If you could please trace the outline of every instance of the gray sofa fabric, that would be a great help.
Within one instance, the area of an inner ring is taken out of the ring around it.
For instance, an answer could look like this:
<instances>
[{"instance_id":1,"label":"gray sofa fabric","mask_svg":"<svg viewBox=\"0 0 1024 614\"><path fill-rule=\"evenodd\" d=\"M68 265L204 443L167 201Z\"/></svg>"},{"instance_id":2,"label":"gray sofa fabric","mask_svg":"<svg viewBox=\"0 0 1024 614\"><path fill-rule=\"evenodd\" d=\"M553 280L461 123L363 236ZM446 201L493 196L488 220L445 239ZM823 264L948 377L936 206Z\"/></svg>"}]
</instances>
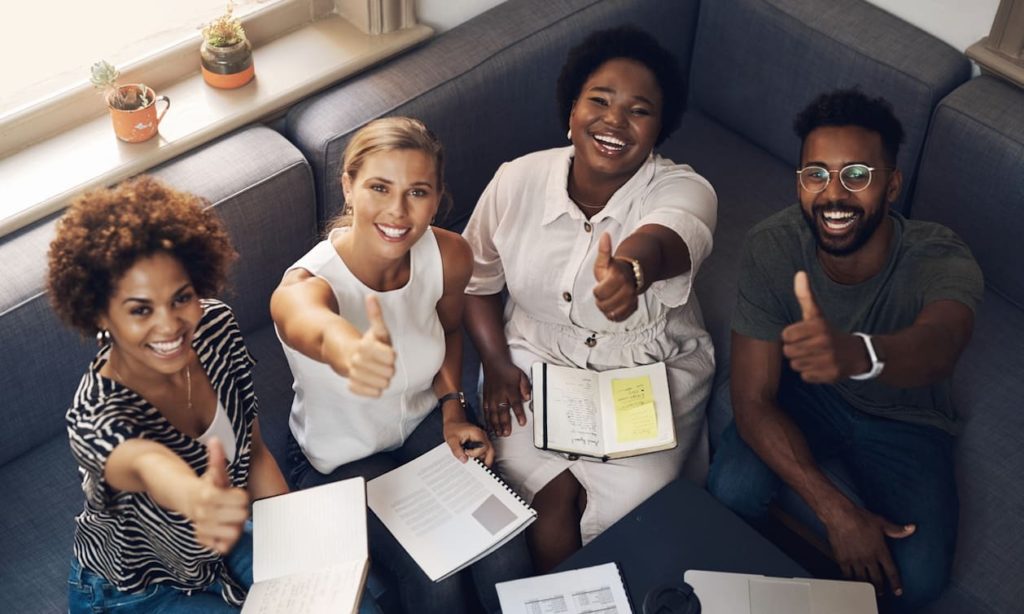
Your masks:
<instances>
[{"instance_id":1,"label":"gray sofa fabric","mask_svg":"<svg viewBox=\"0 0 1024 614\"><path fill-rule=\"evenodd\" d=\"M791 129L794 112L819 93L840 87L858 86L869 95L884 95L893 105L907 135L898 162L911 185L930 114L940 99L970 76L969 61L956 50L911 25L862 0L809 1L805 0L717 0L701 3L700 26L695 47L691 81L692 98L696 106L755 145L771 153L795 168L799 158L799 142Z\"/></svg>"},{"instance_id":2,"label":"gray sofa fabric","mask_svg":"<svg viewBox=\"0 0 1024 614\"><path fill-rule=\"evenodd\" d=\"M1024 490L1021 477L1024 473L1024 413L1021 408L1024 397L1024 280L1017 257L1024 219L1024 90L983 75L957 89L941 102L935 112L922 157L918 185L911 204L914 217L936 221L955 229L971 248L985 275L986 293L977 313L973 337L955 371L953 394L962 425L956 448L961 507L961 519L952 587L946 592L974 605L961 611L996 612L1020 611L1024 599ZM942 608L933 611L952 612L957 610Z\"/></svg>"},{"instance_id":3,"label":"gray sofa fabric","mask_svg":"<svg viewBox=\"0 0 1024 614\"><path fill-rule=\"evenodd\" d=\"M690 164L713 183L719 196L719 220L713 252L695 283L719 363L708 412L713 443L731 418L728 384L729 334L738 262L745 233L753 224L794 201L798 142L791 130L792 116L819 91L852 84L891 100L908 133L899 163L911 179L904 211L951 226L972 246L986 275L987 295L978 311L975 336L958 366L953 392L965 425L958 444L958 477L962 500L961 531L952 586L928 613L1010 612L1024 602L1024 493L1018 477L1024 469L1024 419L1018 409L1024 386L1024 280L1013 256L1024 193L1024 92L985 77L969 81L968 61L945 44L860 0L510 0L395 60L294 106L283 123L283 135L262 126L242 130L153 170L172 185L207 197L226 221L240 256L226 300L235 308L254 358L264 437L286 472L291 377L269 318L268 299L285 268L312 246L325 219L337 211L342 201L337 175L341 152L353 132L371 118L397 114L417 115L436 131L448 148L448 181L456 209L443 225L460 229L499 164L531 151L564 144L565 119L557 117L553 83L567 50L593 30L631 22L651 32L689 68L690 107L678 132L660 148L663 155ZM0 239L0 344L0 386L4 392L0 438L0 480L6 495L0 510L0 584L6 612L64 611L73 517L83 505L78 478L66 441L62 416L95 345L58 324L43 295L46 248L54 230L52 218ZM471 390L476 370L468 368L463 382ZM800 513L798 501L784 504Z\"/></svg>"}]
</instances>

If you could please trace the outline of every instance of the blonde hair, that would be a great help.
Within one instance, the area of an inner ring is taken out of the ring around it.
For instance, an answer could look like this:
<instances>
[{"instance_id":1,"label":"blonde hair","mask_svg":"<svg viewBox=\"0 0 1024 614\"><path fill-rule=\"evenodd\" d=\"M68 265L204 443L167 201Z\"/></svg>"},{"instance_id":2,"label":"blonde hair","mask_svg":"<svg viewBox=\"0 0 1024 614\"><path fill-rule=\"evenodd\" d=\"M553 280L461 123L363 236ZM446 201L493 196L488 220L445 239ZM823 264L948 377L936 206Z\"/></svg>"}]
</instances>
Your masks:
<instances>
[{"instance_id":1,"label":"blonde hair","mask_svg":"<svg viewBox=\"0 0 1024 614\"><path fill-rule=\"evenodd\" d=\"M436 183L440 196L442 215L447 215L452 206L451 201L444 183L444 153L442 144L436 136L419 120L407 117L387 117L371 121L356 132L351 138L344 151L339 180L347 173L353 181L368 157L378 153L399 150L413 150L423 152L433 160L436 174ZM344 202L341 213L328 222L326 231L350 225L352 216L351 206Z\"/></svg>"}]
</instances>

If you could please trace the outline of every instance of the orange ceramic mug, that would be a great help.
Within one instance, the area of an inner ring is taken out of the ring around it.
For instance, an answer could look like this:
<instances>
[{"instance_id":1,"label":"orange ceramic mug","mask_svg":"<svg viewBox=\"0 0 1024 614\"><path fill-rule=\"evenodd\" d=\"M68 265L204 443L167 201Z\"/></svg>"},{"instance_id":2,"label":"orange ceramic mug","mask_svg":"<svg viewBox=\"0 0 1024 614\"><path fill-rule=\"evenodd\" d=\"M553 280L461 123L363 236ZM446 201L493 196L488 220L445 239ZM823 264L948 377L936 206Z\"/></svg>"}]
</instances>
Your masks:
<instances>
[{"instance_id":1,"label":"orange ceramic mug","mask_svg":"<svg viewBox=\"0 0 1024 614\"><path fill-rule=\"evenodd\" d=\"M169 108L170 104L169 98L165 96L156 96L151 88L146 87L146 93L149 104L141 108L130 110L123 110L109 107L115 133L120 140L132 143L146 141L157 133L159 123ZM141 89L141 84L120 85L119 89L132 88ZM157 105L162 102L166 105L160 113L157 112Z\"/></svg>"}]
</instances>

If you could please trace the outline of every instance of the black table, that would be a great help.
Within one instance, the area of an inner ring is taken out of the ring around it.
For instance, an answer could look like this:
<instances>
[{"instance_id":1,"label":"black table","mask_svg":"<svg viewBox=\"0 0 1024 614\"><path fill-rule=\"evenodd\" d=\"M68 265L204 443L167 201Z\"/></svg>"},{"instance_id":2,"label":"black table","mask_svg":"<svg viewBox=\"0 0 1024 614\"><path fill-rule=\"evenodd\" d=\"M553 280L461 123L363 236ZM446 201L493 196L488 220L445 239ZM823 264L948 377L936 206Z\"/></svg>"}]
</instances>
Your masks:
<instances>
[{"instance_id":1,"label":"black table","mask_svg":"<svg viewBox=\"0 0 1024 614\"><path fill-rule=\"evenodd\" d=\"M716 500L705 490L685 480L678 480L665 487L557 567L554 571L563 571L611 562L619 564L635 613L640 614L644 598L651 589L666 585L682 585L684 572L689 569L697 569L789 577L813 577L807 571Z\"/></svg>"}]
</instances>

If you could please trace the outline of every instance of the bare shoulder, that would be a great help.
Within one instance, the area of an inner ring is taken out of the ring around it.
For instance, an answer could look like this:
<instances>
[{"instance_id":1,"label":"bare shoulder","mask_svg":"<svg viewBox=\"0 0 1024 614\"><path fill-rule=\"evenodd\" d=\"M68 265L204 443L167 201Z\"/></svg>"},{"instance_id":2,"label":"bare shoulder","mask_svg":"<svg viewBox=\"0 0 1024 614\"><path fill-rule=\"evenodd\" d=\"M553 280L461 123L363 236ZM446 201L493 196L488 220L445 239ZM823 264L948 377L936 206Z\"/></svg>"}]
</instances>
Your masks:
<instances>
[{"instance_id":1,"label":"bare shoulder","mask_svg":"<svg viewBox=\"0 0 1024 614\"><path fill-rule=\"evenodd\" d=\"M437 241L443 266L445 293L456 292L461 293L468 283L472 273L473 259L472 250L467 241L460 235L449 230L433 227L433 231Z\"/></svg>"},{"instance_id":2,"label":"bare shoulder","mask_svg":"<svg viewBox=\"0 0 1024 614\"><path fill-rule=\"evenodd\" d=\"M290 314L301 311L304 306L325 306L337 313L337 302L332 289L325 279L316 276L304 268L294 268L286 273L271 297L271 311L273 319L278 323Z\"/></svg>"}]
</instances>

